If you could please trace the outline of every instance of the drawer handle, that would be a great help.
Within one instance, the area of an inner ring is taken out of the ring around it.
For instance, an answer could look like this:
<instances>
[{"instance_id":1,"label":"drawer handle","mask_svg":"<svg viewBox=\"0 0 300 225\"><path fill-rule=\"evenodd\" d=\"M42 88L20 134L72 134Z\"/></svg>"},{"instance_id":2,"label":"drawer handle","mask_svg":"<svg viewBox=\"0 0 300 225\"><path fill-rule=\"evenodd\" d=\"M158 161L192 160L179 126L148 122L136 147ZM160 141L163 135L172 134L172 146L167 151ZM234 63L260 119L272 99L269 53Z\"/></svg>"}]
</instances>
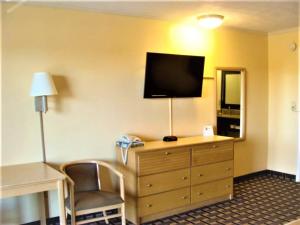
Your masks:
<instances>
[{"instance_id":1,"label":"drawer handle","mask_svg":"<svg viewBox=\"0 0 300 225\"><path fill-rule=\"evenodd\" d=\"M146 206L147 208L151 208L152 206L152 204L147 204Z\"/></svg>"},{"instance_id":2,"label":"drawer handle","mask_svg":"<svg viewBox=\"0 0 300 225\"><path fill-rule=\"evenodd\" d=\"M212 145L213 150L214 149L218 147L217 145Z\"/></svg>"},{"instance_id":3,"label":"drawer handle","mask_svg":"<svg viewBox=\"0 0 300 225\"><path fill-rule=\"evenodd\" d=\"M226 188L230 188L232 186L230 185L226 185Z\"/></svg>"},{"instance_id":4,"label":"drawer handle","mask_svg":"<svg viewBox=\"0 0 300 225\"><path fill-rule=\"evenodd\" d=\"M204 194L200 192L196 193L200 196Z\"/></svg>"},{"instance_id":5,"label":"drawer handle","mask_svg":"<svg viewBox=\"0 0 300 225\"><path fill-rule=\"evenodd\" d=\"M227 171L230 171L232 169L230 168L226 168Z\"/></svg>"},{"instance_id":6,"label":"drawer handle","mask_svg":"<svg viewBox=\"0 0 300 225\"><path fill-rule=\"evenodd\" d=\"M187 177L185 176L181 178L184 180L187 180Z\"/></svg>"},{"instance_id":7,"label":"drawer handle","mask_svg":"<svg viewBox=\"0 0 300 225\"><path fill-rule=\"evenodd\" d=\"M182 199L187 199L188 197L187 196L183 196Z\"/></svg>"},{"instance_id":8,"label":"drawer handle","mask_svg":"<svg viewBox=\"0 0 300 225\"><path fill-rule=\"evenodd\" d=\"M152 184L146 184L146 187L152 187Z\"/></svg>"},{"instance_id":9,"label":"drawer handle","mask_svg":"<svg viewBox=\"0 0 300 225\"><path fill-rule=\"evenodd\" d=\"M165 152L165 155L170 155L172 153L168 152Z\"/></svg>"},{"instance_id":10,"label":"drawer handle","mask_svg":"<svg viewBox=\"0 0 300 225\"><path fill-rule=\"evenodd\" d=\"M202 177L204 175L202 174L198 174L198 177Z\"/></svg>"}]
</instances>

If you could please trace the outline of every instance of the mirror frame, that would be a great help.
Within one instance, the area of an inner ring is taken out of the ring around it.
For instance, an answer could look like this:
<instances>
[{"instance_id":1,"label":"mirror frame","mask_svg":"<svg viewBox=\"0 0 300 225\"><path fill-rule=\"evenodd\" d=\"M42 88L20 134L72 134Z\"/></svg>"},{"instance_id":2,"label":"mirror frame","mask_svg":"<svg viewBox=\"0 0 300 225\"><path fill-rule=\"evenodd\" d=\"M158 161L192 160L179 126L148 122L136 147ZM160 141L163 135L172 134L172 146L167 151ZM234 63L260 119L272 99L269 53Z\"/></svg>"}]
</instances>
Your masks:
<instances>
[{"instance_id":1,"label":"mirror frame","mask_svg":"<svg viewBox=\"0 0 300 225\"><path fill-rule=\"evenodd\" d=\"M240 100L241 98L240 105L240 134L239 138L234 138L234 141L244 141L246 138L246 69L241 67L216 67L215 81L216 97L216 111L215 109L216 115L215 117L216 121L216 127L217 125L217 103L218 105L217 98L217 71L221 70L222 71L237 71L241 73L241 93Z\"/></svg>"}]
</instances>

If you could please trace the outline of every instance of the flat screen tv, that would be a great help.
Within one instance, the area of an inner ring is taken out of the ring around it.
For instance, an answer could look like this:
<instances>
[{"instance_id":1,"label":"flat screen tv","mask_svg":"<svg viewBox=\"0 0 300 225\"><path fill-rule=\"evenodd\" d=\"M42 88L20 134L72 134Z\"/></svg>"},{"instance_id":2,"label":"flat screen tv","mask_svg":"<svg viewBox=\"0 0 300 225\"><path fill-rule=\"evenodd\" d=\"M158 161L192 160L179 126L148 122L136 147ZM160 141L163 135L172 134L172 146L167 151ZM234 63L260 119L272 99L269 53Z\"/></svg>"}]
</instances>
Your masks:
<instances>
[{"instance_id":1,"label":"flat screen tv","mask_svg":"<svg viewBox=\"0 0 300 225\"><path fill-rule=\"evenodd\" d=\"M144 98L169 98L192 97L201 97L202 93L202 87L205 57L201 56L180 55L170 54L156 53L152 53L148 52L146 59L145 84L144 89Z\"/></svg>"}]
</instances>

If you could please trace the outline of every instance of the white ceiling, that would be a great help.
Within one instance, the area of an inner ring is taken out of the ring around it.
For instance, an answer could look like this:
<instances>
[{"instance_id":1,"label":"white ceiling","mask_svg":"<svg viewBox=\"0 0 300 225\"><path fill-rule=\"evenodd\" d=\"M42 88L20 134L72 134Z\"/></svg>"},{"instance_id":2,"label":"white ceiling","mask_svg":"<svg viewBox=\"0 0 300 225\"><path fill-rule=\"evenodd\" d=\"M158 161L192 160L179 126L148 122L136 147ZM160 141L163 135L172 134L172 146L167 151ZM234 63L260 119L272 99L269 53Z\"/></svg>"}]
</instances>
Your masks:
<instances>
[{"instance_id":1,"label":"white ceiling","mask_svg":"<svg viewBox=\"0 0 300 225\"><path fill-rule=\"evenodd\" d=\"M48 6L85 10L122 15L157 19L164 20L183 20L203 14L211 13L225 15L224 26L233 27L243 29L270 32L291 28L298 26L298 1L248 1L248 2L244 1L224 1L220 2L206 1L142 1L92 1L94 2L85 1L65 2L67 1L47 2L35 2L35 4L40 4Z\"/></svg>"}]
</instances>

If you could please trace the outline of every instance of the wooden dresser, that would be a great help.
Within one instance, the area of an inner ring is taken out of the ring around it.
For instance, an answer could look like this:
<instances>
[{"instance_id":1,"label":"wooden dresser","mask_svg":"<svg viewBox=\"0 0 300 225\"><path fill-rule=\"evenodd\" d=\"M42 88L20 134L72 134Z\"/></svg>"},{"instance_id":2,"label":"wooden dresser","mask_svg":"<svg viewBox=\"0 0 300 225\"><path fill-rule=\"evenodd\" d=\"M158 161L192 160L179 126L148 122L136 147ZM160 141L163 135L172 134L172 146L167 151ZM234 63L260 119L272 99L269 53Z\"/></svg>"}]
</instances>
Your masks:
<instances>
[{"instance_id":1,"label":"wooden dresser","mask_svg":"<svg viewBox=\"0 0 300 225\"><path fill-rule=\"evenodd\" d=\"M133 148L128 151L128 160L127 165L123 165L120 151L117 147L117 152L118 168L123 172L125 180L126 200L126 215L127 219L136 224L138 224L170 215L231 198L233 193L233 160L234 156L233 145L233 138L219 136L207 137L198 136L196 137L180 138L175 142L166 142L160 141L146 142L144 147Z\"/></svg>"}]
</instances>

